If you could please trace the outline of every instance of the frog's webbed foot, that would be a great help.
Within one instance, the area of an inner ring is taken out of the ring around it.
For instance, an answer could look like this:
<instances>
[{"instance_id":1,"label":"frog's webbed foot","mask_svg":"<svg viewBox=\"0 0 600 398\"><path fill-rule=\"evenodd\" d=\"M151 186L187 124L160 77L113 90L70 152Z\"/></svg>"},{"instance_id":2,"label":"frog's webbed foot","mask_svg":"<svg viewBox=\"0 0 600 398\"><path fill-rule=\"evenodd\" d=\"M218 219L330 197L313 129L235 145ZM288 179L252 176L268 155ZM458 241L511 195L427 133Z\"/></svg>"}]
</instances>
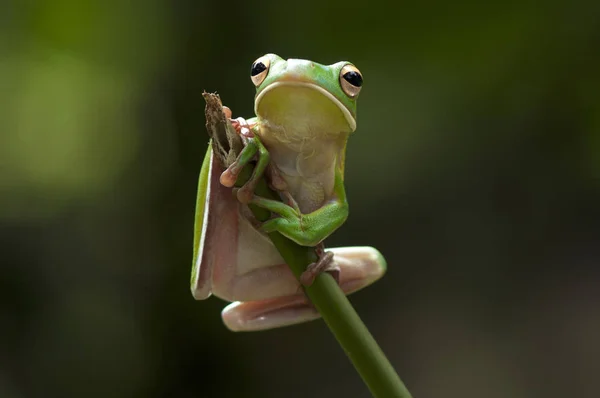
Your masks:
<instances>
[{"instance_id":1,"label":"frog's webbed foot","mask_svg":"<svg viewBox=\"0 0 600 398\"><path fill-rule=\"evenodd\" d=\"M249 124L245 119L241 118L230 119L232 125L240 136L244 144L244 148L234 162L221 174L220 179L221 184L227 187L233 187L237 180L242 169L257 157L257 162L249 179L237 192L237 197L240 202L245 203L249 203L253 197L256 186L270 162L270 156L268 152L257 136L253 133L252 129L254 125ZM227 108L224 113L229 116L232 112Z\"/></svg>"},{"instance_id":2,"label":"frog's webbed foot","mask_svg":"<svg viewBox=\"0 0 600 398\"><path fill-rule=\"evenodd\" d=\"M300 281L303 286L310 286L318 275L323 272L329 272L339 285L340 277L340 268L333 260L334 254L331 252L325 252L324 245L322 242L314 248L318 257L317 262L311 263L304 272L300 275Z\"/></svg>"}]
</instances>

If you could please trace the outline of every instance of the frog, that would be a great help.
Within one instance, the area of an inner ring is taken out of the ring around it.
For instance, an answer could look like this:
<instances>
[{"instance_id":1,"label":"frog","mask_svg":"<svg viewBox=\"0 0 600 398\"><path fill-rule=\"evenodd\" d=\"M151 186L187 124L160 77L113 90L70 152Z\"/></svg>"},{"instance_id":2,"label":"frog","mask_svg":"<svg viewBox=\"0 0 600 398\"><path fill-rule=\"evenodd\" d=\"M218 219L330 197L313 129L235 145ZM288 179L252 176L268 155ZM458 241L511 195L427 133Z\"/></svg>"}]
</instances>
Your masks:
<instances>
[{"instance_id":1,"label":"frog","mask_svg":"<svg viewBox=\"0 0 600 398\"><path fill-rule=\"evenodd\" d=\"M231 109L224 107L225 114L244 142L244 148L235 161L226 168L219 162L210 144L206 152L199 177L196 209L191 289L194 299L203 300L213 295L231 303L222 310L223 323L231 331L261 331L319 319L319 314L302 290L302 286L309 286L320 273L327 272L333 275L346 296L379 280L387 270L386 260L378 250L369 246L325 248L323 242L347 220L349 209L344 180L346 148L349 137L356 129L356 103L363 84L362 74L355 65L347 61L326 65L303 59L285 59L270 53L257 58L251 65L250 78L256 89L253 118L232 118ZM267 235L273 232L278 232L299 245L314 248L318 258L297 280ZM264 176L269 177L271 187L278 192L282 200L268 199L255 194L256 184ZM249 209L249 204L272 212L273 218L258 224ZM241 170L250 163L254 164L252 175L240 188L234 188Z\"/></svg>"}]
</instances>

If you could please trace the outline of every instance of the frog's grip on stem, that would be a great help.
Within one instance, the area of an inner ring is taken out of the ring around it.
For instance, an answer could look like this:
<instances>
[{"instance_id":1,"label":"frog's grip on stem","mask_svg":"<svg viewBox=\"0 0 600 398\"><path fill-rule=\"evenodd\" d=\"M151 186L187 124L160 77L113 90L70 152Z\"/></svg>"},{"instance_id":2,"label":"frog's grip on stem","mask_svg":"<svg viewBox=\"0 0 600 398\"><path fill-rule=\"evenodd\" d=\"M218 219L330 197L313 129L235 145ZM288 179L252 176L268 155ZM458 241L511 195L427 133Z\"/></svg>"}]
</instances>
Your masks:
<instances>
[{"instance_id":1,"label":"frog's grip on stem","mask_svg":"<svg viewBox=\"0 0 600 398\"><path fill-rule=\"evenodd\" d=\"M212 141L213 150L215 155L221 164L226 168L235 162L244 147L242 140L229 121L231 114L229 108L223 106L218 94L204 92L203 94L206 104L205 115L206 113L206 124L207 130Z\"/></svg>"},{"instance_id":2,"label":"frog's grip on stem","mask_svg":"<svg viewBox=\"0 0 600 398\"><path fill-rule=\"evenodd\" d=\"M249 179L237 192L238 200L243 203L250 202L258 181L269 164L269 153L251 131L251 127L244 118L231 119L231 109L222 105L219 95L204 92L203 96L206 102L207 129L212 140L213 149L219 161L226 169L220 177L220 183L227 187L233 187L237 180L242 169L258 154L258 160Z\"/></svg>"}]
</instances>

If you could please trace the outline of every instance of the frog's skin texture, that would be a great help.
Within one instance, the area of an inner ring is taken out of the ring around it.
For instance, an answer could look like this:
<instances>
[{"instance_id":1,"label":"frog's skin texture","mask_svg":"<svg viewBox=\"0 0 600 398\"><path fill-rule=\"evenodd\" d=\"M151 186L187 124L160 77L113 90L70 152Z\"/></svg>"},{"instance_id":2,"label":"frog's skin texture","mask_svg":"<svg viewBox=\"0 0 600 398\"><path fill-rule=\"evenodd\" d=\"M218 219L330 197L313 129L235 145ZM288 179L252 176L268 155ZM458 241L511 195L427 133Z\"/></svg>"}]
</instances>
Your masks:
<instances>
[{"instance_id":1,"label":"frog's skin texture","mask_svg":"<svg viewBox=\"0 0 600 398\"><path fill-rule=\"evenodd\" d=\"M198 192L191 291L195 299L207 299L211 294L231 302L223 311L222 316L226 326L233 331L265 330L315 319L320 316L307 300L298 282L265 233L276 231L301 245L321 247L323 240L343 224L348 215L348 205L343 181L346 144L349 136L356 128L356 100L362 84L362 77L354 65L344 61L328 66L304 60L293 59L285 60L274 54L267 54L253 63L251 75L257 89L255 100L255 118L245 120L241 118L232 121L239 133L245 136L246 146L235 164L226 169L221 168L209 145L200 175ZM385 259L376 249L369 247L347 247L326 250L333 253L333 263L326 268L339 270L338 281L345 294L349 294L371 284L382 276L386 269ZM254 184L269 166L276 171L286 198L286 203L258 197L253 194ZM241 168L256 157L258 162L252 179L234 196L231 189ZM257 229L246 203L251 203L271 211L276 216Z\"/></svg>"}]
</instances>

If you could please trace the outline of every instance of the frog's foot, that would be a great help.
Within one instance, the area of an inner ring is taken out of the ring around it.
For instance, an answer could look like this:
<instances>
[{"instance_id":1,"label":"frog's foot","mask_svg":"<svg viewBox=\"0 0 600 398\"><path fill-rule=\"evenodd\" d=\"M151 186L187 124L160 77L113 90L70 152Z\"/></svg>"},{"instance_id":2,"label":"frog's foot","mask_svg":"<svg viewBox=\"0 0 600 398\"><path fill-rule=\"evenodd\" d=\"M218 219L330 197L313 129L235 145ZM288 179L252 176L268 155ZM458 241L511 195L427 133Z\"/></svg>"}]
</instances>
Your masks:
<instances>
[{"instance_id":1,"label":"frog's foot","mask_svg":"<svg viewBox=\"0 0 600 398\"><path fill-rule=\"evenodd\" d=\"M250 124L244 118L240 117L239 118L233 119L229 118L232 125L238 134L244 137L249 138L253 138L254 134L251 129L255 126Z\"/></svg>"},{"instance_id":2,"label":"frog's foot","mask_svg":"<svg viewBox=\"0 0 600 398\"><path fill-rule=\"evenodd\" d=\"M233 187L237 181L240 173L246 165L248 165L252 160L257 159L256 163L251 176L247 182L237 191L237 197L240 202L247 203L251 201L257 184L270 162L270 156L268 152L257 136L255 136L251 129L253 126L249 124L241 117L231 121L231 122L243 139L244 145L243 149L235 161L221 174L220 179L221 184L227 187Z\"/></svg>"},{"instance_id":3,"label":"frog's foot","mask_svg":"<svg viewBox=\"0 0 600 398\"><path fill-rule=\"evenodd\" d=\"M231 119L232 114L230 109L224 105L223 111L236 131L242 138L244 144L244 148L238 157L222 174L220 178L221 184L227 187L233 187L235 184L240 173L244 166L252 160L257 151L254 145L249 145L248 139L255 136L250 131L251 126L244 118Z\"/></svg>"},{"instance_id":4,"label":"frog's foot","mask_svg":"<svg viewBox=\"0 0 600 398\"><path fill-rule=\"evenodd\" d=\"M316 277L323 272L329 272L339 285L340 277L340 268L333 260L334 254L330 251L325 253L324 244L320 243L315 249L318 259L316 262L309 264L306 270L300 275L300 281L303 286L311 286Z\"/></svg>"}]
</instances>

